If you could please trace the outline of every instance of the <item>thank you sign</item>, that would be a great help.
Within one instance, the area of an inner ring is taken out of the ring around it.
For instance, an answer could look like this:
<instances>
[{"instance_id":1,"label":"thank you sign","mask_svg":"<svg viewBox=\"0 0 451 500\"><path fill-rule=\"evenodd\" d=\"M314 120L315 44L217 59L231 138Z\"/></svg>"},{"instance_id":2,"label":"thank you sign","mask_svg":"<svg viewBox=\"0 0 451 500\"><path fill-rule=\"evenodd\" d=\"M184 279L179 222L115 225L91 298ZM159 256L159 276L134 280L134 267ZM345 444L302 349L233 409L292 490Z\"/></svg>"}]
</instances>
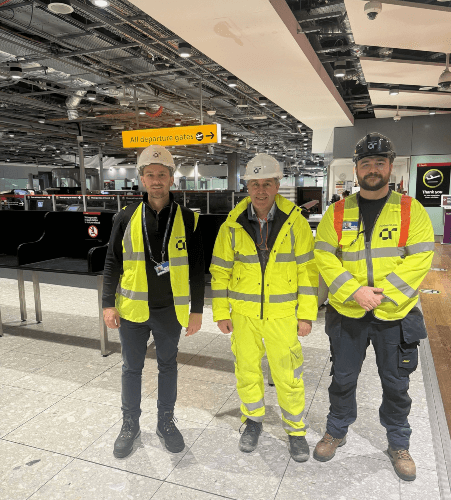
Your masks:
<instances>
[{"instance_id":1,"label":"thank you sign","mask_svg":"<svg viewBox=\"0 0 451 500\"><path fill-rule=\"evenodd\" d=\"M426 207L440 207L441 205L442 195L446 195L450 193L450 171L451 163L425 163L417 165L417 174L416 199Z\"/></svg>"}]
</instances>

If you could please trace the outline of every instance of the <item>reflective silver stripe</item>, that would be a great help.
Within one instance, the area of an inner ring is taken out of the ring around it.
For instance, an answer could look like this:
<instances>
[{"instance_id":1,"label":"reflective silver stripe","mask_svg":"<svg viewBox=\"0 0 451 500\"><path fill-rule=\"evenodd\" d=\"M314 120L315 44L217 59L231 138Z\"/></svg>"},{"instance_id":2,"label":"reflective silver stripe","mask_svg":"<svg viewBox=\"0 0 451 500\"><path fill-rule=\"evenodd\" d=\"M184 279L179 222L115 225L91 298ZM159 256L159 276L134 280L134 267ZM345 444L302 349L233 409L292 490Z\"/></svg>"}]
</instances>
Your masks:
<instances>
[{"instance_id":1,"label":"reflective silver stripe","mask_svg":"<svg viewBox=\"0 0 451 500\"><path fill-rule=\"evenodd\" d=\"M188 305L189 303L189 296L181 296L177 297L175 296L173 297L174 301L174 305L177 306Z\"/></svg>"},{"instance_id":2,"label":"reflective silver stripe","mask_svg":"<svg viewBox=\"0 0 451 500\"><path fill-rule=\"evenodd\" d=\"M243 405L247 408L248 411L254 411L260 408L264 408L265 405L264 400L265 399L261 399L261 400L255 403L244 403L243 401Z\"/></svg>"},{"instance_id":3,"label":"reflective silver stripe","mask_svg":"<svg viewBox=\"0 0 451 500\"><path fill-rule=\"evenodd\" d=\"M297 415L294 415L285 410L284 408L280 407L283 415L286 419L292 422L299 422L302 420L304 413L304 411ZM300 430L302 429L297 429Z\"/></svg>"},{"instance_id":4,"label":"reflective silver stripe","mask_svg":"<svg viewBox=\"0 0 451 500\"><path fill-rule=\"evenodd\" d=\"M303 264L309 261L310 260L314 259L314 253L315 252L311 251L307 253L302 255L296 256L296 262L299 266L299 264Z\"/></svg>"},{"instance_id":5,"label":"reflective silver stripe","mask_svg":"<svg viewBox=\"0 0 451 500\"><path fill-rule=\"evenodd\" d=\"M132 259L131 256L132 252L133 254L133 249L131 237L131 222L127 223L127 227L123 237L123 241L124 253L123 260L138 260L136 259Z\"/></svg>"},{"instance_id":6,"label":"reflective silver stripe","mask_svg":"<svg viewBox=\"0 0 451 500\"><path fill-rule=\"evenodd\" d=\"M414 294L413 294L411 298L418 296L419 292L419 290L417 289Z\"/></svg>"},{"instance_id":7,"label":"reflective silver stripe","mask_svg":"<svg viewBox=\"0 0 451 500\"><path fill-rule=\"evenodd\" d=\"M372 258L397 257L401 256L405 254L405 250L404 247L389 247L387 248L372 248L371 253Z\"/></svg>"},{"instance_id":8,"label":"reflective silver stripe","mask_svg":"<svg viewBox=\"0 0 451 500\"><path fill-rule=\"evenodd\" d=\"M228 294L229 298L237 300L241 300L245 301L256 302L260 303L261 299L261 295L257 294L249 294L232 291L229 290Z\"/></svg>"},{"instance_id":9,"label":"reflective silver stripe","mask_svg":"<svg viewBox=\"0 0 451 500\"><path fill-rule=\"evenodd\" d=\"M336 294L340 287L348 281L352 280L353 278L351 274L347 271L346 271L340 275L330 284L329 289L332 294Z\"/></svg>"},{"instance_id":10,"label":"reflective silver stripe","mask_svg":"<svg viewBox=\"0 0 451 500\"><path fill-rule=\"evenodd\" d=\"M118 288L118 293L122 296L123 296L132 300L140 300L147 301L148 299L148 293L146 292L136 292L119 287Z\"/></svg>"},{"instance_id":11,"label":"reflective silver stripe","mask_svg":"<svg viewBox=\"0 0 451 500\"><path fill-rule=\"evenodd\" d=\"M290 262L295 260L295 257L293 253L288 253L290 254L284 253L278 253L276 256L275 262Z\"/></svg>"},{"instance_id":12,"label":"reflective silver stripe","mask_svg":"<svg viewBox=\"0 0 451 500\"><path fill-rule=\"evenodd\" d=\"M405 247L407 256L408 255L412 255L413 254L420 253L428 251L433 251L435 250L435 246L434 242L427 242L423 243L419 243L412 245L410 245Z\"/></svg>"},{"instance_id":13,"label":"reflective silver stripe","mask_svg":"<svg viewBox=\"0 0 451 500\"><path fill-rule=\"evenodd\" d=\"M212 265L216 265L227 269L232 269L235 262L227 261L219 257L213 256L211 262Z\"/></svg>"},{"instance_id":14,"label":"reflective silver stripe","mask_svg":"<svg viewBox=\"0 0 451 500\"><path fill-rule=\"evenodd\" d=\"M315 244L314 249L317 250L321 250L329 252L335 255L337 250L337 248L330 244L324 241L317 241Z\"/></svg>"},{"instance_id":15,"label":"reflective silver stripe","mask_svg":"<svg viewBox=\"0 0 451 500\"><path fill-rule=\"evenodd\" d=\"M295 240L293 227L292 225L290 229L291 243L291 249L293 254L294 254L295 244Z\"/></svg>"},{"instance_id":16,"label":"reflective silver stripe","mask_svg":"<svg viewBox=\"0 0 451 500\"><path fill-rule=\"evenodd\" d=\"M392 271L386 278L389 282L401 292L405 295L410 298L413 297L416 291L394 273Z\"/></svg>"},{"instance_id":17,"label":"reflective silver stripe","mask_svg":"<svg viewBox=\"0 0 451 500\"><path fill-rule=\"evenodd\" d=\"M235 248L235 228L230 227L231 237L231 245L233 251Z\"/></svg>"},{"instance_id":18,"label":"reflective silver stripe","mask_svg":"<svg viewBox=\"0 0 451 500\"><path fill-rule=\"evenodd\" d=\"M253 264L254 263L260 263L258 255L245 255L238 253L235 256L235 260L240 262Z\"/></svg>"},{"instance_id":19,"label":"reflective silver stripe","mask_svg":"<svg viewBox=\"0 0 451 500\"><path fill-rule=\"evenodd\" d=\"M228 291L226 290L212 290L212 298L227 298L228 296Z\"/></svg>"},{"instance_id":20,"label":"reflective silver stripe","mask_svg":"<svg viewBox=\"0 0 451 500\"><path fill-rule=\"evenodd\" d=\"M298 295L310 295L317 296L318 294L318 288L316 287L299 286L298 289Z\"/></svg>"},{"instance_id":21,"label":"reflective silver stripe","mask_svg":"<svg viewBox=\"0 0 451 500\"><path fill-rule=\"evenodd\" d=\"M130 252L124 254L123 259L125 262L126 260L133 261L145 261L145 253L143 252Z\"/></svg>"},{"instance_id":22,"label":"reflective silver stripe","mask_svg":"<svg viewBox=\"0 0 451 500\"><path fill-rule=\"evenodd\" d=\"M365 259L366 255L364 250L359 250L361 251L351 252L340 252L339 258L343 261L352 262L353 262Z\"/></svg>"},{"instance_id":23,"label":"reflective silver stripe","mask_svg":"<svg viewBox=\"0 0 451 500\"><path fill-rule=\"evenodd\" d=\"M297 300L297 294L295 293L288 293L290 294L271 295L269 298L269 302L272 303L281 303L290 301Z\"/></svg>"},{"instance_id":24,"label":"reflective silver stripe","mask_svg":"<svg viewBox=\"0 0 451 500\"><path fill-rule=\"evenodd\" d=\"M243 415L244 415L251 420L252 420L256 422L263 422L264 418L264 416L250 416L243 413Z\"/></svg>"},{"instance_id":25,"label":"reflective silver stripe","mask_svg":"<svg viewBox=\"0 0 451 500\"><path fill-rule=\"evenodd\" d=\"M180 257L176 257L170 258L170 266L178 266L189 265L188 258L188 256L184 256Z\"/></svg>"},{"instance_id":26,"label":"reflective silver stripe","mask_svg":"<svg viewBox=\"0 0 451 500\"><path fill-rule=\"evenodd\" d=\"M287 430L293 432L307 431L309 427L309 425L308 424L304 422L304 427L302 428L296 428L289 425L286 421L282 420L282 427Z\"/></svg>"},{"instance_id":27,"label":"reflective silver stripe","mask_svg":"<svg viewBox=\"0 0 451 500\"><path fill-rule=\"evenodd\" d=\"M302 365L295 369L294 372L294 378L300 378L303 371L303 363Z\"/></svg>"}]
</instances>

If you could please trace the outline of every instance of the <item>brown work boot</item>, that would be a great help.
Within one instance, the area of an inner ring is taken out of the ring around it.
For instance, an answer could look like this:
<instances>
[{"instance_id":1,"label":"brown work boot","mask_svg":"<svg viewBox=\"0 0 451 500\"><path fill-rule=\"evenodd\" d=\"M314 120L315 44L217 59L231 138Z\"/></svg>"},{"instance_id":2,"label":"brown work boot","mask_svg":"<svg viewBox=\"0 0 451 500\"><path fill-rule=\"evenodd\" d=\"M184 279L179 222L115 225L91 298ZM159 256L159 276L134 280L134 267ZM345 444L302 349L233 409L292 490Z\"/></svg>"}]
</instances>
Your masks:
<instances>
[{"instance_id":1,"label":"brown work boot","mask_svg":"<svg viewBox=\"0 0 451 500\"><path fill-rule=\"evenodd\" d=\"M325 462L331 460L334 456L337 448L343 446L346 442L346 435L342 439L334 438L326 432L324 436L317 444L314 451L313 456L317 461Z\"/></svg>"},{"instance_id":2,"label":"brown work boot","mask_svg":"<svg viewBox=\"0 0 451 500\"><path fill-rule=\"evenodd\" d=\"M396 474L402 479L406 481L412 481L416 479L416 468L415 463L407 449L399 450L393 450L389 444L387 452L393 464Z\"/></svg>"}]
</instances>

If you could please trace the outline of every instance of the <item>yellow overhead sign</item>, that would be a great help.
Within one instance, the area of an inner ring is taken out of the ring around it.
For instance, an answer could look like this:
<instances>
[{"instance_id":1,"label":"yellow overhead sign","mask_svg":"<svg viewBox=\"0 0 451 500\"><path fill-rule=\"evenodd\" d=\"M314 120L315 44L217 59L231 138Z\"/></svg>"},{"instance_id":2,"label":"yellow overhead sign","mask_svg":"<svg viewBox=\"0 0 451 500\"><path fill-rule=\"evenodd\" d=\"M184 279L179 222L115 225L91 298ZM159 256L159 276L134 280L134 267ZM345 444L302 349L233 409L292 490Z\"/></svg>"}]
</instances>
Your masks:
<instances>
[{"instance_id":1,"label":"yellow overhead sign","mask_svg":"<svg viewBox=\"0 0 451 500\"><path fill-rule=\"evenodd\" d=\"M204 125L181 127L176 126L171 128L151 129L128 131L122 131L123 148L133 148L146 147L150 145L172 146L183 145L193 145L219 143L221 142L221 124L209 124Z\"/></svg>"}]
</instances>

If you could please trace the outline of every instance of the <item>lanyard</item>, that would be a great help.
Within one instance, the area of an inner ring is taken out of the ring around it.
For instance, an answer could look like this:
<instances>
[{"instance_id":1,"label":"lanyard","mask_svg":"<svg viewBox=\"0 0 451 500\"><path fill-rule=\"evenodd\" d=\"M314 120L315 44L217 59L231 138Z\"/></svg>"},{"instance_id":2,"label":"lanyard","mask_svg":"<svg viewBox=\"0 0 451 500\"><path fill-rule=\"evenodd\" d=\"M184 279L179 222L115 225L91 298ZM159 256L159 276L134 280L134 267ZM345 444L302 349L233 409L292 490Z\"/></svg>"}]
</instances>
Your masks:
<instances>
[{"instance_id":1,"label":"lanyard","mask_svg":"<svg viewBox=\"0 0 451 500\"><path fill-rule=\"evenodd\" d=\"M154 260L151 248L147 229L146 220L146 207L143 201L142 218L142 222L144 230L143 232L145 236L150 258L155 264L160 264ZM161 263L163 263L165 259L165 251L166 243L169 231L170 224L173 211L173 203L171 203L169 216L168 219L164 235L162 247L162 253L161 251L162 258Z\"/></svg>"}]
</instances>

